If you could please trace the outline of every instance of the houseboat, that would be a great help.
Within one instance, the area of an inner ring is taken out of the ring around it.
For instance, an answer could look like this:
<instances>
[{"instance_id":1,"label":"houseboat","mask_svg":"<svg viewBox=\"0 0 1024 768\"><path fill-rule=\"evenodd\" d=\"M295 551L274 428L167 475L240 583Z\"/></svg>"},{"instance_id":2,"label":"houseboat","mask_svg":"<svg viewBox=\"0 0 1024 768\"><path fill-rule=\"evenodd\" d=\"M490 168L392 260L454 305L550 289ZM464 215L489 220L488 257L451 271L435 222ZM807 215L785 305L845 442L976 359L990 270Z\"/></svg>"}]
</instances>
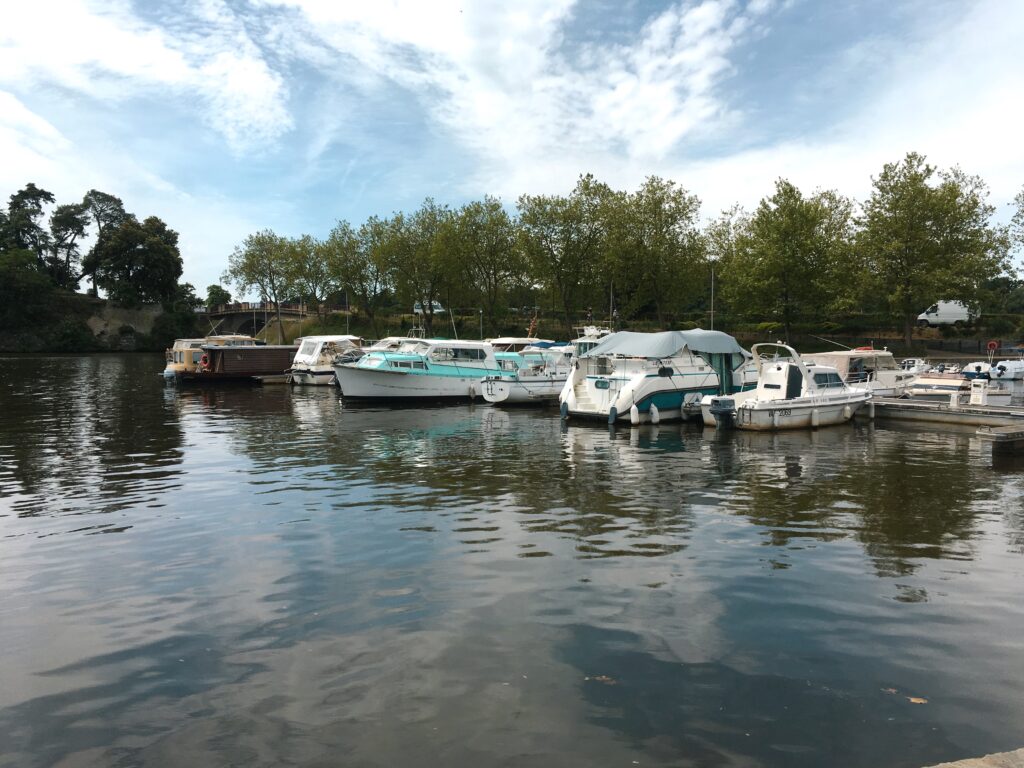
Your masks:
<instances>
[{"instance_id":1,"label":"houseboat","mask_svg":"<svg viewBox=\"0 0 1024 768\"><path fill-rule=\"evenodd\" d=\"M717 331L696 329L689 331L672 331L656 333L617 332L608 335L587 351L579 355L560 395L561 417L599 418L612 424L621 419L636 424L684 418L688 407L696 408L704 395L729 393L753 386L753 371L746 366L748 355L730 335Z\"/></svg>"},{"instance_id":2,"label":"houseboat","mask_svg":"<svg viewBox=\"0 0 1024 768\"><path fill-rule=\"evenodd\" d=\"M162 375L169 380L174 380L179 374L194 372L199 368L204 345L227 346L254 345L263 343L251 337L244 335L225 334L208 336L204 338L182 339L176 339L172 346L165 351L166 365Z\"/></svg>"},{"instance_id":3,"label":"houseboat","mask_svg":"<svg viewBox=\"0 0 1024 768\"><path fill-rule=\"evenodd\" d=\"M817 427L838 424L849 421L860 407L870 399L871 393L867 388L847 386L835 367L805 362L793 348L781 343L754 345L751 349L758 374L756 388L749 393L707 397L701 403L705 424L714 424L719 427L766 431L782 429Z\"/></svg>"},{"instance_id":4,"label":"houseboat","mask_svg":"<svg viewBox=\"0 0 1024 768\"><path fill-rule=\"evenodd\" d=\"M501 373L489 342L407 338L392 350L377 350L370 348L357 362L335 362L334 370L343 398L376 399L471 399L481 395L482 387L481 380L488 375Z\"/></svg>"},{"instance_id":5,"label":"houseboat","mask_svg":"<svg viewBox=\"0 0 1024 768\"><path fill-rule=\"evenodd\" d=\"M300 345L288 372L289 383L300 385L334 385L336 381L333 364L336 358L340 357L342 361L350 362L358 359L363 353L363 338L351 335L322 335L301 337L295 341Z\"/></svg>"},{"instance_id":6,"label":"houseboat","mask_svg":"<svg viewBox=\"0 0 1024 768\"><path fill-rule=\"evenodd\" d=\"M184 383L207 383L237 381L251 381L258 376L283 376L290 367L298 348L294 345L238 345L234 346L212 345L202 345L199 365L196 370L178 375L178 380Z\"/></svg>"}]
</instances>

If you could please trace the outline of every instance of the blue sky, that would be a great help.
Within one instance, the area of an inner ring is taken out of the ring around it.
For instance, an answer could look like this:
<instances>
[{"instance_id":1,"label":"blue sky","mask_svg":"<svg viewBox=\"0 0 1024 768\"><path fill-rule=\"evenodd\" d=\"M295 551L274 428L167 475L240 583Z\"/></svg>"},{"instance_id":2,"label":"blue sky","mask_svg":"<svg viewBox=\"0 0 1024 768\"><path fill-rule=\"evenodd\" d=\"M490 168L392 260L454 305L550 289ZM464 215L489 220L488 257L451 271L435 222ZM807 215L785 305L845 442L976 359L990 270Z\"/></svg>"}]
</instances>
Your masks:
<instances>
[{"instance_id":1,"label":"blue sky","mask_svg":"<svg viewBox=\"0 0 1024 768\"><path fill-rule=\"evenodd\" d=\"M955 164L986 179L1002 219L1024 178L1020 128L1024 123L1024 4L1016 0L922 1L706 0L698 2L530 0L506 1L183 0L179 3L54 0L0 4L0 194L6 196L31 180L70 202L92 187L119 195L138 216L157 214L181 234L186 279L201 289L218 278L234 245L256 229L324 236L340 217L357 224L370 215L416 208L427 195L454 206L489 193L511 204L522 193L565 193L585 171L619 188L633 188L650 173L674 179L701 197L706 219L736 202L752 208L782 176L809 190L824 186L863 199L882 164L915 149L943 168Z\"/></svg>"}]
</instances>

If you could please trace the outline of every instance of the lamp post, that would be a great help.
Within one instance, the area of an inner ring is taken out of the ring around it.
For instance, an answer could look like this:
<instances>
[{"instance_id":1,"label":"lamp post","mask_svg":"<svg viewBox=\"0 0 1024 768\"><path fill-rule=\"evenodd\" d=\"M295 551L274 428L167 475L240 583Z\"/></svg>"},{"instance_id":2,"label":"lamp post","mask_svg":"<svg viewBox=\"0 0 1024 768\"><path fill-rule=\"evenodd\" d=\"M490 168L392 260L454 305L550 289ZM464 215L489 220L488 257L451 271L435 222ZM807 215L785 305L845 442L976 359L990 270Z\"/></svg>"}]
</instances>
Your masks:
<instances>
[{"instance_id":1,"label":"lamp post","mask_svg":"<svg viewBox=\"0 0 1024 768\"><path fill-rule=\"evenodd\" d=\"M714 330L714 298L715 276L715 260L711 259L711 290L710 313L710 329Z\"/></svg>"},{"instance_id":2,"label":"lamp post","mask_svg":"<svg viewBox=\"0 0 1024 768\"><path fill-rule=\"evenodd\" d=\"M482 307L479 311L480 337L479 337L482 341L484 336L483 329L483 312Z\"/></svg>"}]
</instances>

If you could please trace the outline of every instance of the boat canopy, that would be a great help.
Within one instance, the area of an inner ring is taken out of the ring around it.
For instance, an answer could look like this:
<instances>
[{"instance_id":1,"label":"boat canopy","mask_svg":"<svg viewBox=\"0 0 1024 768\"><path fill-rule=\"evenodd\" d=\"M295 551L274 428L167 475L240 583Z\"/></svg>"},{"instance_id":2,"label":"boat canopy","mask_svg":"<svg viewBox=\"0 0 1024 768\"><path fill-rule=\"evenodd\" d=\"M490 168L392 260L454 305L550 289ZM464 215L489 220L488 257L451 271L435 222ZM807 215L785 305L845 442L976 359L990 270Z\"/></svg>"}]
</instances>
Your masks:
<instances>
[{"instance_id":1,"label":"boat canopy","mask_svg":"<svg viewBox=\"0 0 1024 768\"><path fill-rule=\"evenodd\" d=\"M695 353L739 355L745 357L750 356L733 337L721 331L696 329L687 331L671 331L652 333L621 331L609 335L580 357L594 357L615 355L650 358L669 358L678 354L684 347Z\"/></svg>"}]
</instances>

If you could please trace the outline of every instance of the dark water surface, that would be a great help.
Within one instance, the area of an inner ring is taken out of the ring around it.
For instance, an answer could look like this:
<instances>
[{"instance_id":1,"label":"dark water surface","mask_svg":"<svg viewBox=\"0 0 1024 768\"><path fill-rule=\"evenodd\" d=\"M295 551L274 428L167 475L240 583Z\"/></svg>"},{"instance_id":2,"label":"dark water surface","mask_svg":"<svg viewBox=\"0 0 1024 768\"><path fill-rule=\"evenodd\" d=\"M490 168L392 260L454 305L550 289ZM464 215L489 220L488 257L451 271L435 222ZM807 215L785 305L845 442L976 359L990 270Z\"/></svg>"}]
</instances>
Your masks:
<instances>
[{"instance_id":1,"label":"dark water surface","mask_svg":"<svg viewBox=\"0 0 1024 768\"><path fill-rule=\"evenodd\" d=\"M0 766L634 766L916 766L1024 746L1024 471L996 468L974 435L857 425L781 435L727 434L676 425L616 430L574 424L563 430L555 411L501 411L481 405L399 410L344 407L333 391L266 389L175 390L162 385L158 356L0 358Z\"/></svg>"}]
</instances>

